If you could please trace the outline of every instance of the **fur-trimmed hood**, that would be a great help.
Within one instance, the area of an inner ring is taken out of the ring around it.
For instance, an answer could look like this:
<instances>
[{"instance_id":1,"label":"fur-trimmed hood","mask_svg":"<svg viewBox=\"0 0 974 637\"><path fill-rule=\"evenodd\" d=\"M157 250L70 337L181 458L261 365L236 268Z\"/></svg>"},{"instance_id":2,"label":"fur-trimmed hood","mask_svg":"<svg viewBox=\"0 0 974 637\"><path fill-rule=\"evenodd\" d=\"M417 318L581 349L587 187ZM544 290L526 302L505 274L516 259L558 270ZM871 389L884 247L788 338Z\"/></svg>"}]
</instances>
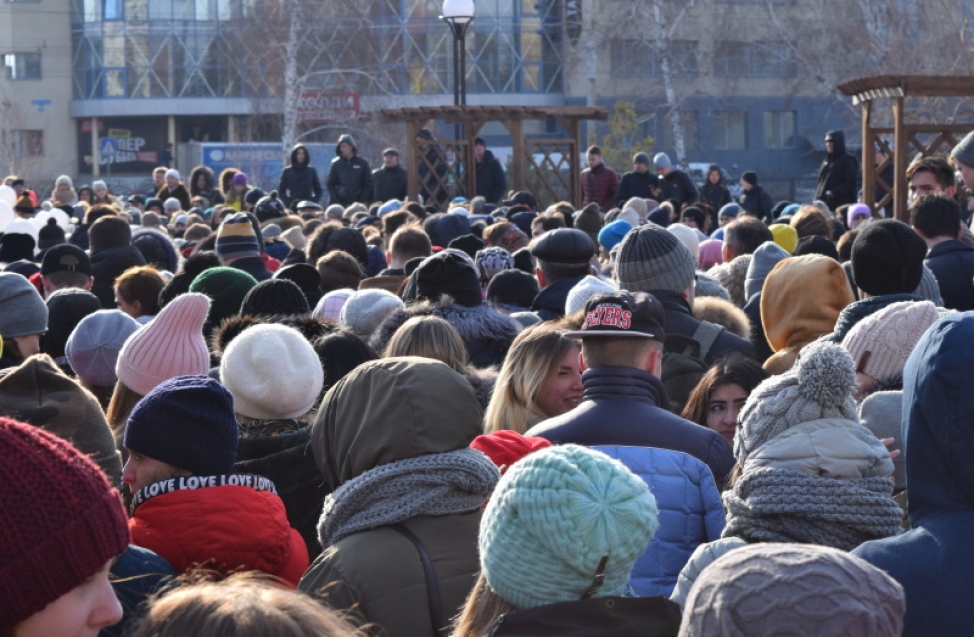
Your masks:
<instances>
[{"instance_id":1,"label":"fur-trimmed hood","mask_svg":"<svg viewBox=\"0 0 974 637\"><path fill-rule=\"evenodd\" d=\"M494 389L499 372L498 368L494 367L479 368L469 365L466 369L463 375L473 388L476 394L478 402L483 410L486 412L488 406Z\"/></svg>"},{"instance_id":2,"label":"fur-trimmed hood","mask_svg":"<svg viewBox=\"0 0 974 637\"><path fill-rule=\"evenodd\" d=\"M148 227L143 227L132 233L131 244L140 250L147 264L153 265L160 270L165 270L174 274L180 271L183 261L183 257L168 234L157 229Z\"/></svg>"},{"instance_id":3,"label":"fur-trimmed hood","mask_svg":"<svg viewBox=\"0 0 974 637\"><path fill-rule=\"evenodd\" d=\"M235 315L224 320L213 332L210 338L210 349L212 358L217 361L221 358L226 349L232 341L246 329L252 326L262 324L278 324L293 328L300 332L310 343L335 331L335 327L331 324L320 322L309 316L295 316L291 315L283 316L256 317Z\"/></svg>"},{"instance_id":4,"label":"fur-trimmed hood","mask_svg":"<svg viewBox=\"0 0 974 637\"><path fill-rule=\"evenodd\" d=\"M727 300L716 297L699 297L694 299L694 304L692 313L695 318L701 321L707 321L722 326L727 330L746 340L750 338L750 321L744 311Z\"/></svg>"},{"instance_id":5,"label":"fur-trimmed hood","mask_svg":"<svg viewBox=\"0 0 974 637\"><path fill-rule=\"evenodd\" d=\"M397 311L385 319L370 339L370 344L376 352L384 351L394 332L409 319L415 316L437 316L449 322L459 333L467 348L470 364L479 369L501 364L513 340L522 329L515 320L485 304L471 308L460 306L447 302L436 303L422 302Z\"/></svg>"}]
</instances>

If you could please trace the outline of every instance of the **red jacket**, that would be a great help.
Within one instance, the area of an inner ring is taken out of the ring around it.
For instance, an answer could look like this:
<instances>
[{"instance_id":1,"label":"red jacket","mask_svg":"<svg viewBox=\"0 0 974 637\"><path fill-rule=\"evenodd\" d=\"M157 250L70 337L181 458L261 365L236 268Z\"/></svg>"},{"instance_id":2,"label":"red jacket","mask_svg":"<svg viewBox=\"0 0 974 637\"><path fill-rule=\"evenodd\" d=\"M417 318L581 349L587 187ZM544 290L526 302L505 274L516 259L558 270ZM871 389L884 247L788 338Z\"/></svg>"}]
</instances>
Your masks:
<instances>
[{"instance_id":1,"label":"red jacket","mask_svg":"<svg viewBox=\"0 0 974 637\"><path fill-rule=\"evenodd\" d=\"M620 179L618 174L603 163L593 168L586 168L581 173L581 186L583 195L582 206L594 202L607 211L616 207L615 199Z\"/></svg>"},{"instance_id":2,"label":"red jacket","mask_svg":"<svg viewBox=\"0 0 974 637\"><path fill-rule=\"evenodd\" d=\"M257 570L277 576L295 587L309 564L307 548L299 533L289 526L284 506L272 482L266 478L244 474L174 478L149 485L140 490L133 500L133 516L129 523L133 544L152 550L169 562L179 574L199 565L226 573L238 570Z\"/></svg>"}]
</instances>

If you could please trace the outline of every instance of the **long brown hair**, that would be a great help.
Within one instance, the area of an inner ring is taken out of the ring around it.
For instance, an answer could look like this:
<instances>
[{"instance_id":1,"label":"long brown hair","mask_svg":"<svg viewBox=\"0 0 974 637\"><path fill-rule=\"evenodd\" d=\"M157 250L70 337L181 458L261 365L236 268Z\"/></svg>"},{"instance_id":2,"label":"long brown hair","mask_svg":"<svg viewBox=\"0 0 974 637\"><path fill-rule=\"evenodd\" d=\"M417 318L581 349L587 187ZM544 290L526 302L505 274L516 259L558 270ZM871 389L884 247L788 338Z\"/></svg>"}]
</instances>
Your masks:
<instances>
[{"instance_id":1,"label":"long brown hair","mask_svg":"<svg viewBox=\"0 0 974 637\"><path fill-rule=\"evenodd\" d=\"M106 418L116 440L116 444L120 449L128 418L136 405L143 397L118 380L113 393L106 414Z\"/></svg>"},{"instance_id":2,"label":"long brown hair","mask_svg":"<svg viewBox=\"0 0 974 637\"><path fill-rule=\"evenodd\" d=\"M711 395L716 388L724 385L737 384L749 394L764 380L770 376L756 361L737 354L732 354L717 361L704 375L691 393L681 415L685 419L700 425L706 427Z\"/></svg>"},{"instance_id":3,"label":"long brown hair","mask_svg":"<svg viewBox=\"0 0 974 637\"><path fill-rule=\"evenodd\" d=\"M453 629L450 637L486 637L501 616L516 609L514 605L509 603L492 590L481 572L460 614L454 618Z\"/></svg>"}]
</instances>

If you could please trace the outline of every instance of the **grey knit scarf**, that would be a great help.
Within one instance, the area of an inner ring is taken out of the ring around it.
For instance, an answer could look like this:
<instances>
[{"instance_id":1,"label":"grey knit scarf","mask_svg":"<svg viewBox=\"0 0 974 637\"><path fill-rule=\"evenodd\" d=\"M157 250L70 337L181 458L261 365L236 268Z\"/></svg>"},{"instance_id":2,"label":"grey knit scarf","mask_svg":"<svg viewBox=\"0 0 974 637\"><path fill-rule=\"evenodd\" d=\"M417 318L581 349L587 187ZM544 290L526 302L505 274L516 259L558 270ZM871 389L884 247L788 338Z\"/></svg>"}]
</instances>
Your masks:
<instances>
[{"instance_id":1,"label":"grey knit scarf","mask_svg":"<svg viewBox=\"0 0 974 637\"><path fill-rule=\"evenodd\" d=\"M869 540L894 536L900 529L902 511L892 498L893 482L889 477L871 477L856 479L832 479L792 470L762 467L745 472L732 489L723 494L728 522L723 532L723 537L736 536L751 542L799 542L827 546L848 551Z\"/></svg>"},{"instance_id":2,"label":"grey knit scarf","mask_svg":"<svg viewBox=\"0 0 974 637\"><path fill-rule=\"evenodd\" d=\"M382 465L366 472L344 484L326 498L319 522L319 541L325 550L345 537L357 532L404 521L419 515L439 516L474 511L484 504L500 477L496 467L484 454L472 449L463 449L451 452L426 455Z\"/></svg>"}]
</instances>

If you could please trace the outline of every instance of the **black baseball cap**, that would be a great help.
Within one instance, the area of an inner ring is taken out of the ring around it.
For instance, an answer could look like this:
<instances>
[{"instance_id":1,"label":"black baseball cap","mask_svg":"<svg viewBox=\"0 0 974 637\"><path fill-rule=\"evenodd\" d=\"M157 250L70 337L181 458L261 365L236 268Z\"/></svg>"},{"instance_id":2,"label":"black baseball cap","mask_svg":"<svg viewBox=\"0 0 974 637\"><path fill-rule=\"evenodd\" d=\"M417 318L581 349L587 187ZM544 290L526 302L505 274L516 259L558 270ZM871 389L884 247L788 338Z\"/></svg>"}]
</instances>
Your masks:
<instances>
[{"instance_id":1,"label":"black baseball cap","mask_svg":"<svg viewBox=\"0 0 974 637\"><path fill-rule=\"evenodd\" d=\"M532 208L537 208L537 200L534 195L529 192L523 191L519 191L510 199L503 202L504 206L512 206L520 204L526 205Z\"/></svg>"},{"instance_id":2,"label":"black baseball cap","mask_svg":"<svg viewBox=\"0 0 974 637\"><path fill-rule=\"evenodd\" d=\"M626 291L596 295L587 302L585 308L585 320L580 330L565 333L568 338L619 337L649 338L661 342L665 340L664 313L661 303L652 295L644 292L630 293Z\"/></svg>"},{"instance_id":3,"label":"black baseball cap","mask_svg":"<svg viewBox=\"0 0 974 637\"><path fill-rule=\"evenodd\" d=\"M89 256L80 248L72 244L60 244L49 249L45 252L42 262L40 271L42 275L48 275L57 272L77 272L92 276L92 270Z\"/></svg>"}]
</instances>

